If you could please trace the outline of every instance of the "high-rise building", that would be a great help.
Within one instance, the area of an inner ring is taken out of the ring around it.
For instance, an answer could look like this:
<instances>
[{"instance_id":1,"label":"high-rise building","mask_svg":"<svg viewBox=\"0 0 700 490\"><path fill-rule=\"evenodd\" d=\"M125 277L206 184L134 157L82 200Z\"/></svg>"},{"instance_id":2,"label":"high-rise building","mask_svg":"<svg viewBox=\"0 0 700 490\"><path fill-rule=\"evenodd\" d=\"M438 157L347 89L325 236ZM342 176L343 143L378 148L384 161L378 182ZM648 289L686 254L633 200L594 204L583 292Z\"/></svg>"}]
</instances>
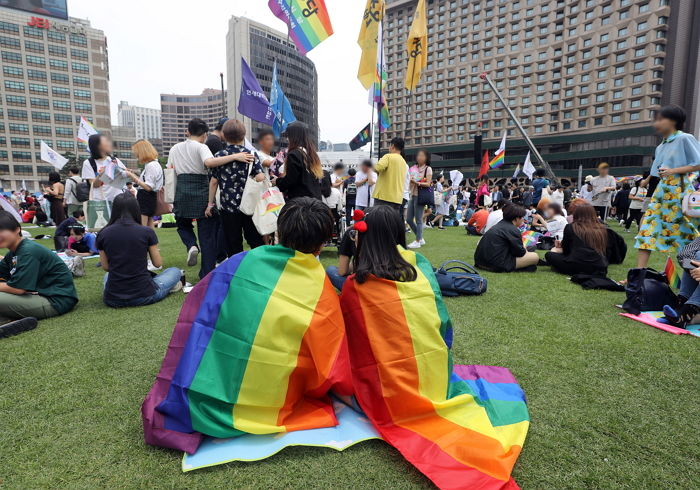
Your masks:
<instances>
[{"instance_id":1,"label":"high-rise building","mask_svg":"<svg viewBox=\"0 0 700 490\"><path fill-rule=\"evenodd\" d=\"M232 117L243 118L237 110L241 86L241 58L245 59L269 98L274 63L277 62L278 79L286 96L289 100L296 118L308 126L316 143L319 135L318 118L318 77L314 63L307 57L300 54L287 35L244 17L231 16L226 44L227 48L227 68L228 90L232 95L228 101L228 114ZM254 141L259 127L269 127L244 117L250 139Z\"/></svg>"},{"instance_id":2,"label":"high-rise building","mask_svg":"<svg viewBox=\"0 0 700 490\"><path fill-rule=\"evenodd\" d=\"M161 111L157 109L130 105L127 101L120 101L118 108L118 121L120 126L133 128L137 139L157 140L162 138Z\"/></svg>"},{"instance_id":3,"label":"high-rise building","mask_svg":"<svg viewBox=\"0 0 700 490\"><path fill-rule=\"evenodd\" d=\"M558 175L575 175L580 164L589 169L604 159L617 168L616 175L639 172L650 165L657 140L649 126L658 107L671 102L685 107L691 119L689 127L697 129L699 69L698 61L700 2L689 0L449 0L427 3L429 34L427 67L413 95L403 87L407 62L406 43L417 0L388 0L385 21L385 41L389 75L387 93L393 124L384 137L383 148L392 136L404 136L411 153L423 146L444 157L443 167L471 167L473 146L470 140L481 121L487 148L495 149L505 130L510 135L504 176L525 159L527 145L490 88L478 76L486 71L546 160Z\"/></svg>"},{"instance_id":4,"label":"high-rise building","mask_svg":"<svg viewBox=\"0 0 700 490\"><path fill-rule=\"evenodd\" d=\"M166 156L172 146L185 139L188 122L194 118L204 119L212 130L224 114L226 94L220 90L206 89L199 95L161 94L161 111L163 148Z\"/></svg>"},{"instance_id":5,"label":"high-rise building","mask_svg":"<svg viewBox=\"0 0 700 490\"><path fill-rule=\"evenodd\" d=\"M0 54L2 59L0 113L0 178L5 188L16 189L25 181L30 190L40 190L40 181L47 181L47 174L54 168L40 160L40 141L44 141L61 154L85 155L85 148L78 146L75 137L80 118L84 116L93 123L98 130L107 131L111 129L108 80L109 72L106 36L103 31L93 28L88 20L70 18L66 20L4 7L0 9Z\"/></svg>"}]
</instances>

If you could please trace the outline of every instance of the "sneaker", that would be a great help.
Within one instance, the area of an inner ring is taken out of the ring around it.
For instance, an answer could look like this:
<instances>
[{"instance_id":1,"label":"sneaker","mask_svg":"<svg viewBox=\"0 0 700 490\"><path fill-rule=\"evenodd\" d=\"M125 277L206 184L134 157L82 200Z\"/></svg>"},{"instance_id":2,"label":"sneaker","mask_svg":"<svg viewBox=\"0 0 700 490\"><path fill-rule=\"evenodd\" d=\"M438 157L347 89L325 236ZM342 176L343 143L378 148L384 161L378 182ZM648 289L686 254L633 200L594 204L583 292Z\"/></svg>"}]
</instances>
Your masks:
<instances>
[{"instance_id":1,"label":"sneaker","mask_svg":"<svg viewBox=\"0 0 700 490\"><path fill-rule=\"evenodd\" d=\"M186 280L185 271L181 271L181 279L173 287L170 291L170 293L175 293L180 291L183 290L186 284Z\"/></svg>"},{"instance_id":2,"label":"sneaker","mask_svg":"<svg viewBox=\"0 0 700 490\"><path fill-rule=\"evenodd\" d=\"M10 322L0 326L0 338L8 337L16 335L36 328L38 324L38 320L33 317L29 317Z\"/></svg>"},{"instance_id":3,"label":"sneaker","mask_svg":"<svg viewBox=\"0 0 700 490\"><path fill-rule=\"evenodd\" d=\"M425 239L421 239L419 243L422 246L426 245L426 243Z\"/></svg>"},{"instance_id":4,"label":"sneaker","mask_svg":"<svg viewBox=\"0 0 700 490\"><path fill-rule=\"evenodd\" d=\"M407 245L407 248L412 249L417 249L421 247L421 246L420 242L414 241Z\"/></svg>"},{"instance_id":5,"label":"sneaker","mask_svg":"<svg viewBox=\"0 0 700 490\"><path fill-rule=\"evenodd\" d=\"M196 246L192 246L189 250L188 253L187 264L189 267L193 267L197 265L198 260L199 250Z\"/></svg>"},{"instance_id":6,"label":"sneaker","mask_svg":"<svg viewBox=\"0 0 700 490\"><path fill-rule=\"evenodd\" d=\"M162 270L162 266L160 267L155 267L152 262L150 258L151 257L148 257L147 266L147 270L151 272L154 272Z\"/></svg>"}]
</instances>

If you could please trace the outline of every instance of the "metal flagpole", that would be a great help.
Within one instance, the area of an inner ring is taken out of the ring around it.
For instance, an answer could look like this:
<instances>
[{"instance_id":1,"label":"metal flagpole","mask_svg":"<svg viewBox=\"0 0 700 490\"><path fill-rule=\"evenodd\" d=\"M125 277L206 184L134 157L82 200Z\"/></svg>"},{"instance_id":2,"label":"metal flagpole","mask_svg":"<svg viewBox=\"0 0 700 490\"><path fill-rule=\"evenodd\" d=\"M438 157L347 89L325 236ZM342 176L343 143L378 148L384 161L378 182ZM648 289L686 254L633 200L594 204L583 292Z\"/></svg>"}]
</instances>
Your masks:
<instances>
[{"instance_id":1,"label":"metal flagpole","mask_svg":"<svg viewBox=\"0 0 700 490\"><path fill-rule=\"evenodd\" d=\"M220 72L221 85L222 95L222 117L226 117L227 112L226 105L226 96L224 86L224 76L223 72Z\"/></svg>"},{"instance_id":2,"label":"metal flagpole","mask_svg":"<svg viewBox=\"0 0 700 490\"><path fill-rule=\"evenodd\" d=\"M375 143L374 138L374 119L375 107L374 94L372 94L372 98L370 126L370 161L373 157L374 143ZM372 87L372 92L374 89L374 84Z\"/></svg>"},{"instance_id":3,"label":"metal flagpole","mask_svg":"<svg viewBox=\"0 0 700 490\"><path fill-rule=\"evenodd\" d=\"M381 38L381 42L380 44L381 48L380 57L380 68L379 72L380 84L380 94L378 106L378 112L377 116L379 128L379 141L377 153L377 157L381 158L382 133L381 124L381 110L385 104L383 96L383 72L384 68L383 64L384 60L384 32L383 25L384 11L382 14Z\"/></svg>"}]
</instances>

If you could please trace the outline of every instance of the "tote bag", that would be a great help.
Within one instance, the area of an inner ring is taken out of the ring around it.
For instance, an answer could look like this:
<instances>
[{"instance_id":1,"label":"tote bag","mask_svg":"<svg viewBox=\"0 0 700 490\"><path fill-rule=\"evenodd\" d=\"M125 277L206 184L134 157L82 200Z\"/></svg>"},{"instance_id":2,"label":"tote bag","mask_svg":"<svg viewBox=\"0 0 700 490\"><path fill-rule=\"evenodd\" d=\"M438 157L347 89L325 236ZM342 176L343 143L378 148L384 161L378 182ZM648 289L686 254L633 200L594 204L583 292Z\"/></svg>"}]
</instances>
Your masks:
<instances>
[{"instance_id":1,"label":"tote bag","mask_svg":"<svg viewBox=\"0 0 700 490\"><path fill-rule=\"evenodd\" d=\"M252 216L255 214L257 207L262 195L266 188L266 182L258 182L253 178L251 178L250 174L252 170L252 163L248 165L247 172L247 178L242 197L239 209L244 215Z\"/></svg>"},{"instance_id":2,"label":"tote bag","mask_svg":"<svg viewBox=\"0 0 700 490\"><path fill-rule=\"evenodd\" d=\"M174 168L167 168L163 170L164 174L163 198L164 202L172 204L175 202L176 186L177 179L176 174Z\"/></svg>"},{"instance_id":3,"label":"tote bag","mask_svg":"<svg viewBox=\"0 0 700 490\"><path fill-rule=\"evenodd\" d=\"M264 189L259 199L253 217L253 222L258 232L262 235L267 235L277 231L277 220L280 212L285 204L285 200L281 191L276 187L272 187L267 180L261 183Z\"/></svg>"}]
</instances>

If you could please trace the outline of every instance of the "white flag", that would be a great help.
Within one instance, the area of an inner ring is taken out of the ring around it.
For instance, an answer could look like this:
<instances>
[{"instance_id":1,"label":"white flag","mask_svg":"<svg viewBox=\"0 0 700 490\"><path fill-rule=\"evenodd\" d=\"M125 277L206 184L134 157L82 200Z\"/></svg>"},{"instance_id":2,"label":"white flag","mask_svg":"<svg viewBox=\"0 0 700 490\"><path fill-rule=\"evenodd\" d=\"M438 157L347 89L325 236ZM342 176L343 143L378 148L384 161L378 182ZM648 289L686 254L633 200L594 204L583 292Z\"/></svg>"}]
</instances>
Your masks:
<instances>
[{"instance_id":1,"label":"white flag","mask_svg":"<svg viewBox=\"0 0 700 490\"><path fill-rule=\"evenodd\" d=\"M23 178L21 185L21 189L19 190L28 190L28 188L27 188L25 180Z\"/></svg>"},{"instance_id":2,"label":"white flag","mask_svg":"<svg viewBox=\"0 0 700 490\"><path fill-rule=\"evenodd\" d=\"M22 218L18 212L12 205L4 196L0 196L0 209L4 210L13 216L18 223L22 224L23 222Z\"/></svg>"},{"instance_id":3,"label":"white flag","mask_svg":"<svg viewBox=\"0 0 700 490\"><path fill-rule=\"evenodd\" d=\"M450 179L452 182L452 189L454 190L458 190L461 183L463 179L463 174L458 170L452 170L450 173Z\"/></svg>"},{"instance_id":4,"label":"white flag","mask_svg":"<svg viewBox=\"0 0 700 490\"><path fill-rule=\"evenodd\" d=\"M501 153L505 152L506 148L507 131L506 133L505 131L499 148L495 153L496 156L501 154Z\"/></svg>"},{"instance_id":5,"label":"white flag","mask_svg":"<svg viewBox=\"0 0 700 490\"><path fill-rule=\"evenodd\" d=\"M515 179L517 178L520 173L520 164L518 164L515 170L512 178Z\"/></svg>"},{"instance_id":6,"label":"white flag","mask_svg":"<svg viewBox=\"0 0 700 490\"><path fill-rule=\"evenodd\" d=\"M528 177L531 181L536 170L532 163L531 160L530 152L528 152L523 168L523 173L528 176Z\"/></svg>"},{"instance_id":7,"label":"white flag","mask_svg":"<svg viewBox=\"0 0 700 490\"><path fill-rule=\"evenodd\" d=\"M54 166L57 170L61 170L69 160L60 154L52 149L42 140L40 146L41 150L41 160L45 162L49 163Z\"/></svg>"},{"instance_id":8,"label":"white flag","mask_svg":"<svg viewBox=\"0 0 700 490\"><path fill-rule=\"evenodd\" d=\"M77 133L77 139L82 142L87 143L90 136L99 133L95 128L85 117L81 117L80 124Z\"/></svg>"}]
</instances>

